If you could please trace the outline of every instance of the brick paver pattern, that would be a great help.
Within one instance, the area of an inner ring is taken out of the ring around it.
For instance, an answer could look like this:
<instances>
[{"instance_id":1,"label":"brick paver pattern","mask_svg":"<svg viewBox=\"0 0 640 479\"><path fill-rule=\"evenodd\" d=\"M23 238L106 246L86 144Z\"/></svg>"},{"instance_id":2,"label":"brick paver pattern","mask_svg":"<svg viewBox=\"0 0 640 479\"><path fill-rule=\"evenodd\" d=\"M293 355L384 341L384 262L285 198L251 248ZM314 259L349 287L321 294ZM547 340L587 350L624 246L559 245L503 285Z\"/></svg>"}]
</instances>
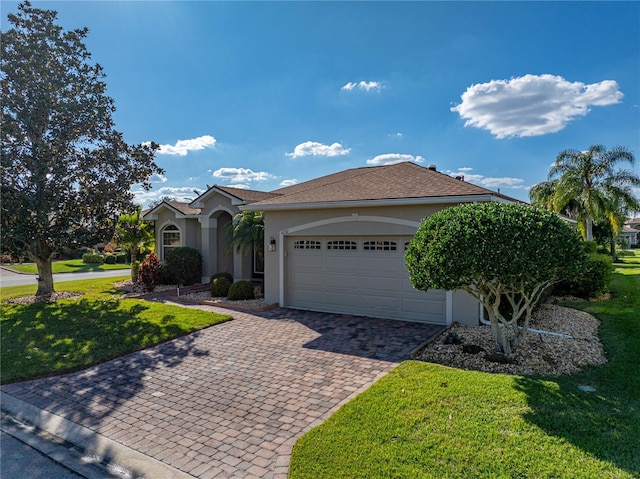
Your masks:
<instances>
[{"instance_id":1,"label":"brick paver pattern","mask_svg":"<svg viewBox=\"0 0 640 479\"><path fill-rule=\"evenodd\" d=\"M102 364L76 373L2 386L5 392L90 429L111 439L199 478L270 478L280 476L275 471L289 464L278 464L278 456L290 450L292 441L347 398L393 368L424 340L440 331L440 326L284 309L276 309L262 313L233 312L234 320ZM229 311L209 307L218 313Z\"/></svg>"}]
</instances>

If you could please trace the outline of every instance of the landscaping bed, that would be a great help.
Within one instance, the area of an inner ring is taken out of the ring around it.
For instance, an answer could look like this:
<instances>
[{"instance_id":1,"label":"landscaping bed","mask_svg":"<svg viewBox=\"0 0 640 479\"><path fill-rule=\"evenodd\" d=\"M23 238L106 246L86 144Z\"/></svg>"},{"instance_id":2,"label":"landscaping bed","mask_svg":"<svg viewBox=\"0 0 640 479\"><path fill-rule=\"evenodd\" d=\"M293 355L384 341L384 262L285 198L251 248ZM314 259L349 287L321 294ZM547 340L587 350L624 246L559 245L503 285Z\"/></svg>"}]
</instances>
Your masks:
<instances>
[{"instance_id":1,"label":"landscaping bed","mask_svg":"<svg viewBox=\"0 0 640 479\"><path fill-rule=\"evenodd\" d=\"M188 304L201 305L206 305L241 311L261 312L276 308L279 305L265 303L263 298L257 287L256 290L256 298L251 300L237 300L233 301L229 300L225 297L212 297L210 291L208 284L201 284L180 288L180 294L178 295L178 285L160 285L156 287L152 293L145 293L141 284L135 284L128 280L124 280L114 284L114 288L125 291L125 297L143 297L149 294L167 293L166 298L171 301Z\"/></svg>"},{"instance_id":2,"label":"landscaping bed","mask_svg":"<svg viewBox=\"0 0 640 479\"><path fill-rule=\"evenodd\" d=\"M521 342L515 352L509 358L495 353L495 348L490 327L485 325L471 326L454 325L414 355L414 359L441 364L468 370L476 370L494 373L557 376L578 372L590 366L596 366L606 363L606 357L598 333L599 321L589 314L578 310L549 303L540 307L534 314L530 323L530 328L540 330L545 332L529 331L523 335Z\"/></svg>"}]
</instances>

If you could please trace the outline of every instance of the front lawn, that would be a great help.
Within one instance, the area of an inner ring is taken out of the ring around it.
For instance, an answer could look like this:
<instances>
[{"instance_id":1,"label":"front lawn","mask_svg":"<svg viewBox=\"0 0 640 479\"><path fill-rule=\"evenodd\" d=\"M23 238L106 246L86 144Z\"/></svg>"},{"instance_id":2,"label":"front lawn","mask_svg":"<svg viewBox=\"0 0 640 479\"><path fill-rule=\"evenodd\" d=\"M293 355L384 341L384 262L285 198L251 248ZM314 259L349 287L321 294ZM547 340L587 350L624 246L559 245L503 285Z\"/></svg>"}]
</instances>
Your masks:
<instances>
[{"instance_id":1,"label":"front lawn","mask_svg":"<svg viewBox=\"0 0 640 479\"><path fill-rule=\"evenodd\" d=\"M371 388L343 407L327 421L301 438L294 447L290 472L291 478L497 478L640 478L640 275L640 253L623 256L624 263L616 266L612 300L573 303L569 305L589 312L601 320L601 335L609 360L606 365L581 374L551 379L467 371L414 361L405 362ZM584 392L577 388L581 385L594 386L597 392Z\"/></svg>"},{"instance_id":2,"label":"front lawn","mask_svg":"<svg viewBox=\"0 0 640 479\"><path fill-rule=\"evenodd\" d=\"M85 263L80 259L75 260L60 260L52 262L52 272L55 273L86 272L106 270L131 269L129 264L93 264ZM20 273L37 274L37 266L33 263L27 263L23 264L2 265L6 268Z\"/></svg>"},{"instance_id":3,"label":"front lawn","mask_svg":"<svg viewBox=\"0 0 640 479\"><path fill-rule=\"evenodd\" d=\"M0 303L1 363L0 382L5 383L77 370L222 322L229 320L231 316L134 299L119 299L121 292L113 288L113 282L123 278L106 278L102 279L66 282L57 284L57 291L82 292L83 296L58 301L54 303L37 303L28 305L8 304L7 299L35 294L36 285L0 288L0 297L4 300Z\"/></svg>"}]
</instances>

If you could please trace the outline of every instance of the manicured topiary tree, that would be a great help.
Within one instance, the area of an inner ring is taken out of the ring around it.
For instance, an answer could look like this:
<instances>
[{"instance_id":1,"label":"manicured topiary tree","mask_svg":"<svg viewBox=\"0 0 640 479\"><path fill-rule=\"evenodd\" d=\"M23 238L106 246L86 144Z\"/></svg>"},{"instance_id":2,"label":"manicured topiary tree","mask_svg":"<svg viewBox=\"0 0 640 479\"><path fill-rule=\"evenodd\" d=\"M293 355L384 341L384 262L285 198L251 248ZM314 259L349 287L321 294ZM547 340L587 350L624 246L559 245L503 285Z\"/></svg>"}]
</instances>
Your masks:
<instances>
[{"instance_id":1,"label":"manicured topiary tree","mask_svg":"<svg viewBox=\"0 0 640 479\"><path fill-rule=\"evenodd\" d=\"M408 246L405 256L407 267L412 284L418 290L438 289L466 291L478 300L488 311L497 350L509 355L517 346L522 334L527 328L534 307L550 286L561 280L575 277L580 271L584 255L578 234L555 213L527 205L491 202L456 206L443 210L424 219L419 229ZM510 316L503 314L500 305L505 301L509 304Z\"/></svg>"}]
</instances>

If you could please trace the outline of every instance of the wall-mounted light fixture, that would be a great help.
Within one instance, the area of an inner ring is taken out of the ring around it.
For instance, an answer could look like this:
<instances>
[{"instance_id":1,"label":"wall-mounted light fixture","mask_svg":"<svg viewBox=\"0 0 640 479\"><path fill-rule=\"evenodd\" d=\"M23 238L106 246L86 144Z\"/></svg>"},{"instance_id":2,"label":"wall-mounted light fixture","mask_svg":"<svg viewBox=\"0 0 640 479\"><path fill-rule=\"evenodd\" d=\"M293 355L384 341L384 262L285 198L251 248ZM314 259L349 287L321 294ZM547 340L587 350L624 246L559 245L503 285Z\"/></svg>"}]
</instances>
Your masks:
<instances>
[{"instance_id":1,"label":"wall-mounted light fixture","mask_svg":"<svg viewBox=\"0 0 640 479\"><path fill-rule=\"evenodd\" d=\"M269 242L268 245L268 251L276 251L276 241L274 237L271 237Z\"/></svg>"}]
</instances>

